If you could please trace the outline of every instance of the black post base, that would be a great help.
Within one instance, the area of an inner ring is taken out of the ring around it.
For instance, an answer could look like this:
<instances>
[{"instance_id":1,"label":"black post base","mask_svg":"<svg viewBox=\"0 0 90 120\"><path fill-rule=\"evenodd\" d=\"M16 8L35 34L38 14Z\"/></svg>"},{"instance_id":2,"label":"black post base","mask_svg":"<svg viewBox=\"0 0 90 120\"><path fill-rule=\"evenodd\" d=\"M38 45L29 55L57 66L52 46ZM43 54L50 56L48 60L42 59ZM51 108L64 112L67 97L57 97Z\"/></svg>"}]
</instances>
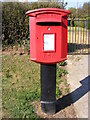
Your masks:
<instances>
[{"instance_id":1,"label":"black post base","mask_svg":"<svg viewBox=\"0 0 90 120\"><path fill-rule=\"evenodd\" d=\"M51 64L47 65L45 64L41 64L41 108L42 112L44 112L48 114L55 114L56 112L56 64Z\"/></svg>"},{"instance_id":2,"label":"black post base","mask_svg":"<svg viewBox=\"0 0 90 120\"><path fill-rule=\"evenodd\" d=\"M49 114L55 114L56 112L56 101L54 102L49 102L41 101L41 108L42 112Z\"/></svg>"}]
</instances>

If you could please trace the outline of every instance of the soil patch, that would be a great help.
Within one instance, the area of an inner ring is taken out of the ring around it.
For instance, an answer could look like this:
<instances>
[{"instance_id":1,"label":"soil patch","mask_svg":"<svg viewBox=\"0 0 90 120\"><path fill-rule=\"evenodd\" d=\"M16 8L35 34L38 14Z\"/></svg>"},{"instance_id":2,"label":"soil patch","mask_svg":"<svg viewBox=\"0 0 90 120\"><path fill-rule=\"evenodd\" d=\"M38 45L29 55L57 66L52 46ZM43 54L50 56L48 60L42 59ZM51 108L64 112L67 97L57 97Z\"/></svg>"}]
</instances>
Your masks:
<instances>
[{"instance_id":1,"label":"soil patch","mask_svg":"<svg viewBox=\"0 0 90 120\"><path fill-rule=\"evenodd\" d=\"M76 118L76 116L73 105L71 105L67 107L66 108L61 110L55 114L54 115L50 115L42 112L41 110L41 106L39 101L36 101L32 103L35 109L35 113L42 118Z\"/></svg>"}]
</instances>

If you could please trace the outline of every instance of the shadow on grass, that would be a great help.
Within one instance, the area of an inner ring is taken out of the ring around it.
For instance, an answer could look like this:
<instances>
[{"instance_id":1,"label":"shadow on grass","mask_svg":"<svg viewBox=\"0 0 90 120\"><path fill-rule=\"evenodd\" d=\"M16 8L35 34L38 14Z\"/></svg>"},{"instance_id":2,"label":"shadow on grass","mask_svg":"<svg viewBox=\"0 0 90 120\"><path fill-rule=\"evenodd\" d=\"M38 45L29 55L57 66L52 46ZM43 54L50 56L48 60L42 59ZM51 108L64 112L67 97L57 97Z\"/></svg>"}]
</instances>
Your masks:
<instances>
[{"instance_id":1,"label":"shadow on grass","mask_svg":"<svg viewBox=\"0 0 90 120\"><path fill-rule=\"evenodd\" d=\"M73 52L76 52L76 54L78 49L79 51L79 53L83 53L83 51L80 51L84 49L87 49L84 51L88 52L86 51L87 50L89 49L90 48L90 44L81 44L71 43L67 43L67 53L69 54ZM89 53L90 53L90 51L88 51ZM84 52L84 53L85 53L85 52Z\"/></svg>"},{"instance_id":2,"label":"shadow on grass","mask_svg":"<svg viewBox=\"0 0 90 120\"><path fill-rule=\"evenodd\" d=\"M77 101L87 93L89 92L90 88L89 83L90 85L90 75L88 76L84 79L81 81L80 82L82 85L74 91L71 93L70 93L63 97L57 100L56 105L56 112L58 112L63 109L69 106ZM87 102L87 104L88 104L88 103Z\"/></svg>"}]
</instances>

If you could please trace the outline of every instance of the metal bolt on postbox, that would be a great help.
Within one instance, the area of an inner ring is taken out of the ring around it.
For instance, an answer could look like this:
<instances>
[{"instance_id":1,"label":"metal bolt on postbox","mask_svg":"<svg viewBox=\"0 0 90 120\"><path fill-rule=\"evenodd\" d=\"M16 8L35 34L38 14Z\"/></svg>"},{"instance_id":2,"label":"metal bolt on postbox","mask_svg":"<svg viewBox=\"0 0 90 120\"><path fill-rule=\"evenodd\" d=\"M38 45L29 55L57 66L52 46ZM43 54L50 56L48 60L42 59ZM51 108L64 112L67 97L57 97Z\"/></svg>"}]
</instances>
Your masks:
<instances>
[{"instance_id":1,"label":"metal bolt on postbox","mask_svg":"<svg viewBox=\"0 0 90 120\"><path fill-rule=\"evenodd\" d=\"M41 64L41 107L42 111L48 113L52 114L56 112L56 63L60 62L67 59L67 15L71 13L67 10L55 8L43 8L41 9L37 9L25 12L27 13L25 14L29 16L29 20L30 46L30 59L33 61Z\"/></svg>"}]
</instances>

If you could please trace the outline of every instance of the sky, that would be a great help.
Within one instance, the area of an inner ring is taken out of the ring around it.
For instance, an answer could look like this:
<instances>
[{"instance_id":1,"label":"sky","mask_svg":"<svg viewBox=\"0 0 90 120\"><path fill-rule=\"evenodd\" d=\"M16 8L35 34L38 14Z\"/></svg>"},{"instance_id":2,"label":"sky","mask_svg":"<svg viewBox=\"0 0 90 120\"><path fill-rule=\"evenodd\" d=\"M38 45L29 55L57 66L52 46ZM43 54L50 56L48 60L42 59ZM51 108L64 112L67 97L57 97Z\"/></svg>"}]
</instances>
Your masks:
<instances>
[{"instance_id":1,"label":"sky","mask_svg":"<svg viewBox=\"0 0 90 120\"><path fill-rule=\"evenodd\" d=\"M79 8L82 7L85 2L89 2L89 0L65 0L63 1L68 2L67 8L73 7L77 8L78 6ZM78 3L78 4L77 5L77 3Z\"/></svg>"}]
</instances>

